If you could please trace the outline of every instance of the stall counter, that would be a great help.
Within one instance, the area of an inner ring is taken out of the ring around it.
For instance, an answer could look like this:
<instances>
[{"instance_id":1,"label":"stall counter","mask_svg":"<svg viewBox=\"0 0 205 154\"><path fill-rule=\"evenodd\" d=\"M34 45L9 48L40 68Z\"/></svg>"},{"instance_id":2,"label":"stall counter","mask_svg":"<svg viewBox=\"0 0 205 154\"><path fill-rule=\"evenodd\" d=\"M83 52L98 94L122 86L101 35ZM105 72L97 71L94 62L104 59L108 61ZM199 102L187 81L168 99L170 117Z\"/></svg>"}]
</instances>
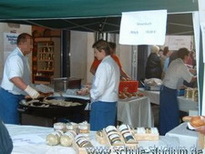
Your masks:
<instances>
[{"instance_id":1,"label":"stall counter","mask_svg":"<svg viewBox=\"0 0 205 154\"><path fill-rule=\"evenodd\" d=\"M46 144L46 136L50 133L54 131L53 128L49 127L30 126L28 125L16 125L6 124L6 126L13 141L14 148L13 149L12 154L63 154L67 153L72 154L77 154L77 152L71 147L64 147L60 145L54 146L50 146ZM138 144L138 149L135 149L139 151L140 150L148 151L155 150L164 149L168 147L173 148L178 148L179 142L178 138L172 137L160 136L160 139L157 141L140 141ZM105 146L98 143L95 138L95 133L97 132L90 132L90 136L91 142L94 146L95 147L105 147Z\"/></svg>"}]
</instances>

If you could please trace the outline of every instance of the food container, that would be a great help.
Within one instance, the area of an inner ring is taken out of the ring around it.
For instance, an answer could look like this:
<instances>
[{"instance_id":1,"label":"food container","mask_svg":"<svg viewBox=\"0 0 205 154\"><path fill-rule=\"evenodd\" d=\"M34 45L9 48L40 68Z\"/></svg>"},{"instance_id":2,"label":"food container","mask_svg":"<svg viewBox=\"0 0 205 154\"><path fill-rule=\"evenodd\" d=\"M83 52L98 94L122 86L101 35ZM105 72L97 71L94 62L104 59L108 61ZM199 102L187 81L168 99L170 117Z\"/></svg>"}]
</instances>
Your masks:
<instances>
[{"instance_id":1,"label":"food container","mask_svg":"<svg viewBox=\"0 0 205 154\"><path fill-rule=\"evenodd\" d=\"M57 92L66 92L67 88L67 84L68 78L67 77L64 77L60 78L55 78L53 79L54 91Z\"/></svg>"},{"instance_id":2,"label":"food container","mask_svg":"<svg viewBox=\"0 0 205 154\"><path fill-rule=\"evenodd\" d=\"M192 99L194 101L198 101L198 89L196 88L188 88L185 90L185 94L184 97L190 99Z\"/></svg>"},{"instance_id":3,"label":"food container","mask_svg":"<svg viewBox=\"0 0 205 154\"><path fill-rule=\"evenodd\" d=\"M68 78L67 77L64 77L60 78L55 78L53 79L54 91L57 92L66 92L67 89L80 89L81 87L81 79L76 78L72 77Z\"/></svg>"},{"instance_id":4,"label":"food container","mask_svg":"<svg viewBox=\"0 0 205 154\"><path fill-rule=\"evenodd\" d=\"M126 91L130 93L134 93L138 91L138 81L131 80L133 81L120 81L119 88L119 92L124 92L125 88L126 90Z\"/></svg>"}]
</instances>

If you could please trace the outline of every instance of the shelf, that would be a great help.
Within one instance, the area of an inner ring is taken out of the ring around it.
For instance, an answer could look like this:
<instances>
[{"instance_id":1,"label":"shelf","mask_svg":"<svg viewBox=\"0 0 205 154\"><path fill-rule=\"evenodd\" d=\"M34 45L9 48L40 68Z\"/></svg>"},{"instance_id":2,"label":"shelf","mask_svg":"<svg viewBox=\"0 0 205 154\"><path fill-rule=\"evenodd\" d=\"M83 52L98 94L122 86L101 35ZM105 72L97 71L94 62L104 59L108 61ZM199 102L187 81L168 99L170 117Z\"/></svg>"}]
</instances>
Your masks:
<instances>
[{"instance_id":1,"label":"shelf","mask_svg":"<svg viewBox=\"0 0 205 154\"><path fill-rule=\"evenodd\" d=\"M50 81L39 81L35 80L34 83L37 84L50 84Z\"/></svg>"},{"instance_id":2,"label":"shelf","mask_svg":"<svg viewBox=\"0 0 205 154\"><path fill-rule=\"evenodd\" d=\"M42 54L53 54L55 52L51 51L40 51L37 53Z\"/></svg>"},{"instance_id":3,"label":"shelf","mask_svg":"<svg viewBox=\"0 0 205 154\"><path fill-rule=\"evenodd\" d=\"M35 54L32 55L34 60L32 64L33 78L33 83L36 83L47 84L51 83L51 78L53 77L54 71L54 42L50 40L52 39L50 38L35 38L34 41L34 48ZM36 75L37 74L39 75Z\"/></svg>"},{"instance_id":4,"label":"shelf","mask_svg":"<svg viewBox=\"0 0 205 154\"><path fill-rule=\"evenodd\" d=\"M41 37L39 38L35 38L35 42L41 42L39 43L46 42L51 42L51 38L49 37L44 37L46 38Z\"/></svg>"},{"instance_id":5,"label":"shelf","mask_svg":"<svg viewBox=\"0 0 205 154\"><path fill-rule=\"evenodd\" d=\"M39 62L54 62L54 60L50 60L48 59L42 60L38 59Z\"/></svg>"},{"instance_id":6,"label":"shelf","mask_svg":"<svg viewBox=\"0 0 205 154\"><path fill-rule=\"evenodd\" d=\"M54 70L43 70L37 69L37 72L54 72Z\"/></svg>"},{"instance_id":7,"label":"shelf","mask_svg":"<svg viewBox=\"0 0 205 154\"><path fill-rule=\"evenodd\" d=\"M42 75L34 75L35 78L50 78L50 76Z\"/></svg>"}]
</instances>

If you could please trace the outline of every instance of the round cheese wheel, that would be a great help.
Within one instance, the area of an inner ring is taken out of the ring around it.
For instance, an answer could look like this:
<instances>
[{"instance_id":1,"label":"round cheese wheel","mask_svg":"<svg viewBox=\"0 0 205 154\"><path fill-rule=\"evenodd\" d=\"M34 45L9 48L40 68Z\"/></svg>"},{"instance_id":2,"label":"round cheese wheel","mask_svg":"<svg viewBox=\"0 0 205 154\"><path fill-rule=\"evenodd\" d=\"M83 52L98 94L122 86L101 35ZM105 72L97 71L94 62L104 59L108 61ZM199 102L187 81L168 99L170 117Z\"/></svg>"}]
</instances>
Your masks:
<instances>
[{"instance_id":1,"label":"round cheese wheel","mask_svg":"<svg viewBox=\"0 0 205 154\"><path fill-rule=\"evenodd\" d=\"M68 147L72 145L72 140L73 142L72 138L67 135L63 135L63 137L62 135L60 139L60 143L63 147L64 146Z\"/></svg>"},{"instance_id":2,"label":"round cheese wheel","mask_svg":"<svg viewBox=\"0 0 205 154\"><path fill-rule=\"evenodd\" d=\"M51 146L55 146L55 145L59 144L59 136L54 134L51 134L47 135L46 139L46 143Z\"/></svg>"}]
</instances>

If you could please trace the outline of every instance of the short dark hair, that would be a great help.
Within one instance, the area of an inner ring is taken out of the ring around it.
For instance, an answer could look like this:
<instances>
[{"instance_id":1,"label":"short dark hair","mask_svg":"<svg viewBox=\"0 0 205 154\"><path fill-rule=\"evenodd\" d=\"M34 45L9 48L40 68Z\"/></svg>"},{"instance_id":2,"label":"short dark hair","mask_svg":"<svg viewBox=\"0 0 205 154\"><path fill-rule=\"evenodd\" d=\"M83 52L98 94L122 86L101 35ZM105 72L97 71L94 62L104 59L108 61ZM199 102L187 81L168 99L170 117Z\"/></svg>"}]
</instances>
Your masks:
<instances>
[{"instance_id":1,"label":"short dark hair","mask_svg":"<svg viewBox=\"0 0 205 154\"><path fill-rule=\"evenodd\" d=\"M106 41L101 39L101 40L96 41L93 45L92 47L95 48L100 52L102 51L100 50L104 50L106 54L106 55L110 55L111 54L110 49L109 43Z\"/></svg>"},{"instance_id":2,"label":"short dark hair","mask_svg":"<svg viewBox=\"0 0 205 154\"><path fill-rule=\"evenodd\" d=\"M116 43L112 42L108 42L111 49L116 49Z\"/></svg>"},{"instance_id":3,"label":"short dark hair","mask_svg":"<svg viewBox=\"0 0 205 154\"><path fill-rule=\"evenodd\" d=\"M20 34L17 38L17 45L18 45L22 42L24 42L29 38L33 39L31 38L34 38L29 34L27 33L24 33Z\"/></svg>"},{"instance_id":4,"label":"short dark hair","mask_svg":"<svg viewBox=\"0 0 205 154\"><path fill-rule=\"evenodd\" d=\"M181 48L177 51L178 54L178 58L184 59L186 57L184 56L189 56L190 52L187 48Z\"/></svg>"}]
</instances>

